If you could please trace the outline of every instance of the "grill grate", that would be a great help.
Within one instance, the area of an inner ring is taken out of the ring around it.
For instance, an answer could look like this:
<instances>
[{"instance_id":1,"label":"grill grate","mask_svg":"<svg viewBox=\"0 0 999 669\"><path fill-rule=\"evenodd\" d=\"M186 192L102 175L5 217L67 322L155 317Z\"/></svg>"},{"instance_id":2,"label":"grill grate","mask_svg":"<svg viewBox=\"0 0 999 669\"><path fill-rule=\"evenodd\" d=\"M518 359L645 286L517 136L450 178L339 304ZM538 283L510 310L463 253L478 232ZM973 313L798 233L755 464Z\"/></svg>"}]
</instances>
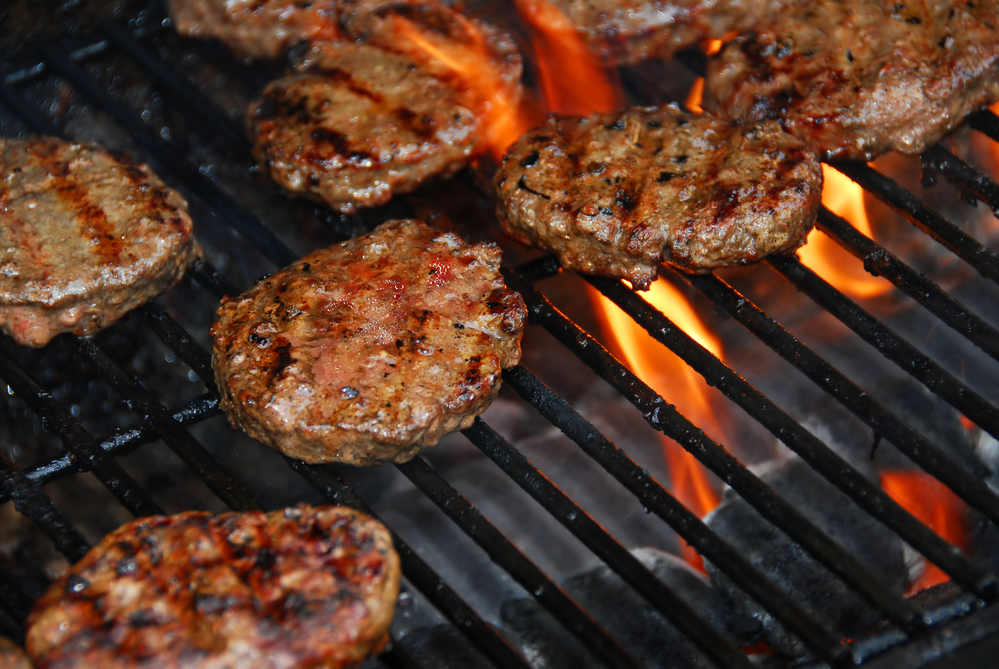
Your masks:
<instances>
[{"instance_id":1,"label":"grill grate","mask_svg":"<svg viewBox=\"0 0 999 669\"><path fill-rule=\"evenodd\" d=\"M504 271L509 285L523 294L533 324L546 330L640 411L652 428L670 436L896 625L874 639L856 643L841 641L759 571L524 365L504 373L505 382L660 518L831 665L914 666L999 631L999 608L987 605L999 597L999 580L931 531L731 368L620 282L596 277L587 281L860 506L954 579L966 591L947 605L922 612L890 588L611 355L599 342L558 310L533 284L560 271L549 257ZM187 428L220 414L208 352L160 307L152 303L138 310L148 328L201 378L209 392L173 412L91 339L73 342L75 357L106 382L141 420L138 427L97 440L26 372L12 354L0 347L0 376L62 441L68 452L52 461L21 470L0 470L0 502L13 500L69 560L79 559L90 546L44 495L43 485L88 470L136 517L163 512L115 459L160 439L231 509L261 509L263 504L194 437ZM142 43L156 30L134 32L110 22L101 28L102 39L73 52L46 40L36 44L43 61L0 78L0 103L35 130L53 136L60 131L24 98L18 87L48 71L57 73L90 103L103 110L156 161L166 181L183 185L277 267L291 263L298 257L256 216L202 174L175 145L156 135L78 64L113 48L140 66L158 86L217 131L236 151L249 151L237 125ZM999 522L999 495L870 396L730 285L716 276L687 276L667 269L706 298L993 522ZM479 418L465 436L721 667L752 666L748 658L731 640L692 609L515 448ZM627 649L545 574L422 457L396 467L609 667L640 666ZM999 410L793 257L773 257L767 264L878 350L989 433L999 438ZM818 226L844 248L995 359L999 359L999 333L939 287L832 213L823 209ZM989 279L999 282L999 257L889 178L863 164L843 163L834 166ZM526 667L525 659L393 531L406 579L499 667ZM996 210L999 205L999 185L939 146L923 155L924 172L929 178L939 174ZM286 459L289 466L328 500L375 514L333 469ZM23 637L22 623L31 600L7 574L0 574L0 629ZM204 261L190 272L197 283L217 298L239 292L213 267ZM971 126L999 142L999 117L985 111L971 119ZM397 646L382 662L410 667L415 661ZM259 75L218 55L249 79Z\"/></svg>"}]
</instances>

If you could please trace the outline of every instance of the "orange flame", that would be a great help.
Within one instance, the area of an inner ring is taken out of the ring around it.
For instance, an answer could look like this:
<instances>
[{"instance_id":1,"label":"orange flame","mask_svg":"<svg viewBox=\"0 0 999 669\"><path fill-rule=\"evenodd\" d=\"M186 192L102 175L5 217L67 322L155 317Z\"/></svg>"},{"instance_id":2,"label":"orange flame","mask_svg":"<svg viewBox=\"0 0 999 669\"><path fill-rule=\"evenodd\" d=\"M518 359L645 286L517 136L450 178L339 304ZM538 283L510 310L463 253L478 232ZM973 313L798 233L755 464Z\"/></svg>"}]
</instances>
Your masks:
<instances>
[{"instance_id":1,"label":"orange flame","mask_svg":"<svg viewBox=\"0 0 999 669\"><path fill-rule=\"evenodd\" d=\"M698 77L692 85L685 103L685 107L690 111L697 114L703 113L702 103L705 81L704 77Z\"/></svg>"},{"instance_id":2,"label":"orange flame","mask_svg":"<svg viewBox=\"0 0 999 669\"><path fill-rule=\"evenodd\" d=\"M884 279L872 275L864 270L862 263L819 230L815 228L808 236L807 244L798 250L800 260L824 279L846 294L859 299L868 299L889 291L893 286ZM856 229L868 237L874 237L864 204L862 188L846 176L828 165L822 164L824 183L822 194L822 202L829 210L851 222Z\"/></svg>"},{"instance_id":3,"label":"orange flame","mask_svg":"<svg viewBox=\"0 0 999 669\"><path fill-rule=\"evenodd\" d=\"M885 492L904 508L944 539L962 549L966 549L968 541L968 507L955 494L935 478L921 471L892 471L881 474L881 485ZM924 571L911 586L908 595L949 580L948 576L935 565L926 561Z\"/></svg>"},{"instance_id":4,"label":"orange flame","mask_svg":"<svg viewBox=\"0 0 999 669\"><path fill-rule=\"evenodd\" d=\"M532 45L535 53L540 82L548 110L556 113L581 115L610 111L623 107L625 103L623 92L611 73L600 64L561 9L546 0L513 0L517 10L530 29Z\"/></svg>"},{"instance_id":5,"label":"orange flame","mask_svg":"<svg viewBox=\"0 0 999 669\"><path fill-rule=\"evenodd\" d=\"M704 42L702 48L705 55L710 56L715 55L720 52L723 44L723 40L717 39L711 39Z\"/></svg>"},{"instance_id":6,"label":"orange flame","mask_svg":"<svg viewBox=\"0 0 999 669\"><path fill-rule=\"evenodd\" d=\"M675 404L681 412L709 433L723 434L708 392L708 386L699 375L682 360L651 338L645 330L607 298L593 289L594 301L623 353L628 367L657 392ZM705 470L695 458L673 441L662 437L663 448L672 483L673 495L701 518L717 506L720 500L716 487L710 481ZM662 312L696 341L717 356L721 356L722 348L719 340L703 323L686 297L670 283L660 279L652 284L650 290L639 295ZM690 546L684 546L683 557L696 568L704 569L700 557Z\"/></svg>"},{"instance_id":7,"label":"orange flame","mask_svg":"<svg viewBox=\"0 0 999 669\"><path fill-rule=\"evenodd\" d=\"M468 97L471 106L483 115L483 142L498 161L502 157L507 147L532 125L531 120L521 107L521 90L518 82L506 81L495 63L485 36L475 24L460 14L455 14L453 18L460 23L468 38L467 43L444 37L430 30L422 30L406 18L394 14L387 18L395 41L392 47L414 58L435 75L454 80Z\"/></svg>"}]
</instances>

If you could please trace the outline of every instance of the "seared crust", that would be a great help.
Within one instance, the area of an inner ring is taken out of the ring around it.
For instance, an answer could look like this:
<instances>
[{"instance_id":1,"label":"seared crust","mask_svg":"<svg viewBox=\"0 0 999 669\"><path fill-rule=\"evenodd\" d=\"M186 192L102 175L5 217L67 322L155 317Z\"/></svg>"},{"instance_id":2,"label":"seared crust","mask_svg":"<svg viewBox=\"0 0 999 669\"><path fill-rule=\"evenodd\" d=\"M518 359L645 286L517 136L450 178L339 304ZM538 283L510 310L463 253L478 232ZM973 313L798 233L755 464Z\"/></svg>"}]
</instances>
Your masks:
<instances>
[{"instance_id":1,"label":"seared crust","mask_svg":"<svg viewBox=\"0 0 999 669\"><path fill-rule=\"evenodd\" d=\"M40 669L100 668L109 669L144 667L198 669L233 667L244 669L319 667L330 669L353 666L385 644L399 587L400 567L388 530L380 523L349 508L301 506L270 513L255 512L214 515L199 511L132 521L107 536L64 576L57 580L37 603L27 622L27 649Z\"/></svg>"},{"instance_id":2,"label":"seared crust","mask_svg":"<svg viewBox=\"0 0 999 669\"><path fill-rule=\"evenodd\" d=\"M264 91L262 99L252 104L249 113L250 134L255 144L254 154L275 181L289 191L322 200L343 213L388 202L394 193L408 193L431 175L455 173L482 150L477 146L478 120L454 89L421 70L408 58L363 43L316 43L299 69L308 72L273 81Z\"/></svg>"},{"instance_id":3,"label":"seared crust","mask_svg":"<svg viewBox=\"0 0 999 669\"><path fill-rule=\"evenodd\" d=\"M337 38L338 0L169 0L169 13L178 32L186 36L201 38L216 38L226 43L233 52L240 56L254 58L276 58L286 49L300 42L321 39Z\"/></svg>"},{"instance_id":4,"label":"seared crust","mask_svg":"<svg viewBox=\"0 0 999 669\"><path fill-rule=\"evenodd\" d=\"M0 326L22 345L41 346L63 331L85 336L102 329L132 309L178 283L190 263L200 254L184 197L164 184L146 165L135 165L91 144L69 143L55 138L0 139Z\"/></svg>"},{"instance_id":5,"label":"seared crust","mask_svg":"<svg viewBox=\"0 0 999 669\"><path fill-rule=\"evenodd\" d=\"M34 669L34 666L21 648L11 641L5 638L0 638L0 669Z\"/></svg>"},{"instance_id":6,"label":"seared crust","mask_svg":"<svg viewBox=\"0 0 999 669\"><path fill-rule=\"evenodd\" d=\"M526 310L520 295L506 287L498 270L502 253L494 243L466 245L455 234L437 231L420 220L397 220L384 223L372 233L313 253L235 298L223 300L212 333L214 341L213 365L224 408L233 423L266 445L305 461L372 465L387 461L404 462L452 431L468 427L499 392L501 369L518 364Z\"/></svg>"},{"instance_id":7,"label":"seared crust","mask_svg":"<svg viewBox=\"0 0 999 669\"><path fill-rule=\"evenodd\" d=\"M615 64L633 64L654 57L668 59L679 51L708 39L720 39L730 32L747 30L767 14L769 8L783 0L550 0L559 6L593 49Z\"/></svg>"},{"instance_id":8,"label":"seared crust","mask_svg":"<svg viewBox=\"0 0 999 669\"><path fill-rule=\"evenodd\" d=\"M588 273L624 278L643 290L657 277L657 265L664 260L684 269L697 272L754 262L771 253L789 251L803 244L818 212L822 182L821 169L815 154L772 121L744 126L717 122L707 115L691 115L672 105L664 108L646 107L584 117L551 117L513 144L496 175L498 216L505 232L520 243L537 246L555 254L563 266Z\"/></svg>"},{"instance_id":9,"label":"seared crust","mask_svg":"<svg viewBox=\"0 0 999 669\"><path fill-rule=\"evenodd\" d=\"M994 0L941 0L904 4L865 0L800 0L788 4L754 36L742 36L728 43L716 59L708 62L704 107L724 116L749 120L778 119L790 131L831 158L870 159L889 150L917 154L952 130L969 114L999 99L999 4Z\"/></svg>"}]
</instances>

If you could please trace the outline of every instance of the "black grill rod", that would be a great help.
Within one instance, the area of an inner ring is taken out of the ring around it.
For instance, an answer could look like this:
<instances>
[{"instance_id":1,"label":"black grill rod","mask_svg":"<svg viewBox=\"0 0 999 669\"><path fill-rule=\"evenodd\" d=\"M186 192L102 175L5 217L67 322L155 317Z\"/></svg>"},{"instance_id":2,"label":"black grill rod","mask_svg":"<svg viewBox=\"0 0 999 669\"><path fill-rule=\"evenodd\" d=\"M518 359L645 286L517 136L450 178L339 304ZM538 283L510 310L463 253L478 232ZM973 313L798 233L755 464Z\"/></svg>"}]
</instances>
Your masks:
<instances>
[{"instance_id":1,"label":"black grill rod","mask_svg":"<svg viewBox=\"0 0 999 669\"><path fill-rule=\"evenodd\" d=\"M521 453L480 418L476 418L472 426L462 431L464 435L607 565L721 667L742 667L747 668L754 666L736 644L706 621L692 608L541 472Z\"/></svg>"},{"instance_id":2,"label":"black grill rod","mask_svg":"<svg viewBox=\"0 0 999 669\"><path fill-rule=\"evenodd\" d=\"M50 119L42 114L39 110L32 108L28 102L9 85L0 80L0 101L18 116L20 120L38 134L57 137L64 137L63 133L54 125Z\"/></svg>"},{"instance_id":3,"label":"black grill rod","mask_svg":"<svg viewBox=\"0 0 999 669\"><path fill-rule=\"evenodd\" d=\"M999 255L987 248L960 228L926 205L898 183L862 162L834 161L830 165L850 178L901 215L908 221L971 265L984 277L999 282Z\"/></svg>"},{"instance_id":4,"label":"black grill rod","mask_svg":"<svg viewBox=\"0 0 999 669\"><path fill-rule=\"evenodd\" d=\"M182 100L196 113L216 130L222 133L228 141L249 155L246 139L241 128L227 116L211 101L197 89L168 67L154 54L137 40L129 31L110 20L102 25L102 31L115 46L125 52L131 59L148 72L169 92L174 99Z\"/></svg>"},{"instance_id":5,"label":"black grill rod","mask_svg":"<svg viewBox=\"0 0 999 669\"><path fill-rule=\"evenodd\" d=\"M490 559L505 570L547 609L597 657L612 668L634 668L642 666L620 642L595 620L559 586L546 575L428 463L418 455L409 462L395 465L412 483L432 500L443 512L486 552Z\"/></svg>"},{"instance_id":6,"label":"black grill rod","mask_svg":"<svg viewBox=\"0 0 999 669\"><path fill-rule=\"evenodd\" d=\"M890 441L925 471L937 478L971 506L978 509L993 521L999 523L999 497L985 483L963 468L959 463L905 423L772 319L750 300L714 275L689 275L673 272L678 276L702 292L717 307L724 311L848 409L877 433ZM981 586L999 596L999 582Z\"/></svg>"},{"instance_id":7,"label":"black grill rod","mask_svg":"<svg viewBox=\"0 0 999 669\"><path fill-rule=\"evenodd\" d=\"M839 245L863 262L866 270L874 275L883 277L915 300L953 329L964 336L994 359L999 360L999 330L984 321L926 277L907 265L880 245L858 231L847 221L822 207L819 213L817 227L828 235Z\"/></svg>"},{"instance_id":8,"label":"black grill rod","mask_svg":"<svg viewBox=\"0 0 999 669\"><path fill-rule=\"evenodd\" d=\"M969 117L969 123L972 128L981 132L989 137L994 141L999 142L999 116L987 108Z\"/></svg>"},{"instance_id":9,"label":"black grill rod","mask_svg":"<svg viewBox=\"0 0 999 669\"><path fill-rule=\"evenodd\" d=\"M532 286L510 270L504 267L503 272L508 285L521 293L527 306L532 323L542 326L597 374L637 408L652 427L673 439L732 487L744 487L745 480L758 481L766 504L783 502L718 444L693 425L613 356L595 339L563 314ZM766 608L783 624L823 657L835 664L848 661L849 651L839 640L815 620L797 601L775 586L740 556L729 549L725 571L736 584ZM712 553L724 549L728 545L721 541L703 542L703 536L691 535L688 526L670 525L703 555L713 560ZM765 518L770 513L761 511ZM805 525L813 527L806 519Z\"/></svg>"},{"instance_id":10,"label":"black grill rod","mask_svg":"<svg viewBox=\"0 0 999 669\"><path fill-rule=\"evenodd\" d=\"M999 439L999 410L994 406L857 304L804 265L794 256L772 255L766 261L771 267L790 281L800 291L804 293L832 314L904 371L908 373L987 432ZM863 236L846 223L842 222L855 236ZM892 262L890 257L884 261Z\"/></svg>"},{"instance_id":11,"label":"black grill rod","mask_svg":"<svg viewBox=\"0 0 999 669\"><path fill-rule=\"evenodd\" d=\"M296 259L297 255L266 227L262 220L246 210L233 198L200 173L176 148L151 132L141 120L99 88L94 80L63 54L50 42L42 40L39 45L39 50L46 60L86 98L109 115L120 125L148 152L153 159L196 195L213 211L251 243L278 267L284 267Z\"/></svg>"},{"instance_id":12,"label":"black grill rod","mask_svg":"<svg viewBox=\"0 0 999 669\"><path fill-rule=\"evenodd\" d=\"M111 457L102 450L94 437L57 401L48 393L19 365L5 348L0 345L0 376L42 421L44 428L58 435L75 460L78 471L91 470L116 499L136 517L149 516L162 514L162 510L124 469Z\"/></svg>"},{"instance_id":13,"label":"black grill rod","mask_svg":"<svg viewBox=\"0 0 999 669\"><path fill-rule=\"evenodd\" d=\"M487 623L394 532L390 530L407 579L427 597L429 601L486 654L491 661L504 668L526 669L529 665L492 626ZM377 515L349 486L341 477L325 466L312 465L284 456L291 469L298 473L332 503L350 507L377 519Z\"/></svg>"},{"instance_id":14,"label":"black grill rod","mask_svg":"<svg viewBox=\"0 0 999 669\"><path fill-rule=\"evenodd\" d=\"M170 415L169 411L160 404L156 395L143 387L140 382L115 363L103 350L90 340L76 339L76 349L88 365L104 378L131 410L141 416L160 436L166 445L191 467L213 492L232 509L243 511L258 511L263 509L239 480L218 463L193 436Z\"/></svg>"},{"instance_id":15,"label":"black grill rod","mask_svg":"<svg viewBox=\"0 0 999 669\"><path fill-rule=\"evenodd\" d=\"M217 394L217 388L209 357L191 335L157 304L151 302L140 307L148 325L162 342L179 354L184 361L201 379L209 391Z\"/></svg>"},{"instance_id":16,"label":"black grill rod","mask_svg":"<svg viewBox=\"0 0 999 669\"><path fill-rule=\"evenodd\" d=\"M716 387L863 509L891 529L931 561L953 577L955 581L978 596L986 595L982 585L994 583L995 577L963 556L957 548L945 541L905 510L879 487L797 422L724 362L702 346L660 312L618 281L588 277L591 284L628 314L653 337L672 351L702 376L708 384ZM839 545L834 543L835 549L831 553L824 550L812 555L857 590L875 606L886 611L893 622L910 629L920 624L921 613L900 595L888 588Z\"/></svg>"},{"instance_id":17,"label":"black grill rod","mask_svg":"<svg viewBox=\"0 0 999 669\"><path fill-rule=\"evenodd\" d=\"M995 215L999 217L999 185L992 179L956 156L938 143L926 150L921 156L924 183L933 182L938 175L942 175L959 189L963 196L968 197L972 201L981 200L992 210Z\"/></svg>"}]
</instances>

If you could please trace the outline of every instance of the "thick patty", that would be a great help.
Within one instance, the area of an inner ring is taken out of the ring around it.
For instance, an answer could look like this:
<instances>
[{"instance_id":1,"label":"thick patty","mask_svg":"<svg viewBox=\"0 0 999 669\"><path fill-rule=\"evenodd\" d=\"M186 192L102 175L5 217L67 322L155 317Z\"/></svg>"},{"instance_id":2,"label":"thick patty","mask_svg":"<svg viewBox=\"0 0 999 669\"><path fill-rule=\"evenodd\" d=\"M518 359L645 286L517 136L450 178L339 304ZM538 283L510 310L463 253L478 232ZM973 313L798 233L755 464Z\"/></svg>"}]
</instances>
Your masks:
<instances>
[{"instance_id":1,"label":"thick patty","mask_svg":"<svg viewBox=\"0 0 999 669\"><path fill-rule=\"evenodd\" d=\"M754 262L771 253L789 251L803 244L815 220L820 201L822 178L817 156L798 139L782 131L775 121L744 125L721 123L706 115L691 115L674 106L646 107L584 117L549 116L544 123L528 132L510 149L495 177L499 218L505 232L519 242L554 252L563 266L588 273L625 278L643 290L657 277L657 265L664 260L688 271L704 271Z\"/></svg>"},{"instance_id":2,"label":"thick patty","mask_svg":"<svg viewBox=\"0 0 999 669\"><path fill-rule=\"evenodd\" d=\"M999 99L999 3L995 0L937 0L909 4L868 0L796 0L774 14L756 33L731 40L707 66L704 107L718 114L751 122L767 119L779 120L785 128L831 158L870 159L890 150L917 154L955 128L965 116Z\"/></svg>"},{"instance_id":3,"label":"thick patty","mask_svg":"<svg viewBox=\"0 0 999 669\"><path fill-rule=\"evenodd\" d=\"M26 623L28 651L40 669L98 668L119 669L142 667L201 669L215 668L266 669L305 667L350 668L385 645L399 587L400 567L388 530L380 523L349 508L301 506L273 512L226 513L217 516L200 511L136 520L108 535L49 589L37 603Z\"/></svg>"},{"instance_id":4,"label":"thick patty","mask_svg":"<svg viewBox=\"0 0 999 669\"><path fill-rule=\"evenodd\" d=\"M91 144L71 143L52 138L0 139L0 326L21 345L42 346L60 333L92 334L179 282L189 264L200 254L184 197L164 184L146 165L137 165Z\"/></svg>"},{"instance_id":5,"label":"thick patty","mask_svg":"<svg viewBox=\"0 0 999 669\"><path fill-rule=\"evenodd\" d=\"M305 461L372 465L387 461L404 462L451 431L468 427L498 394L502 369L518 364L526 310L520 295L506 287L499 272L501 253L495 243L466 244L453 233L435 230L420 220L397 220L384 223L371 233L313 253L233 299L223 300L212 333L214 341L213 365L224 408L233 423L264 444Z\"/></svg>"},{"instance_id":6,"label":"thick patty","mask_svg":"<svg viewBox=\"0 0 999 669\"><path fill-rule=\"evenodd\" d=\"M455 89L419 69L411 59L371 45L342 42L315 43L299 68L304 72L274 81L264 90L262 99L252 104L249 113L250 134L255 144L254 153L275 181L289 191L322 200L343 213L388 202L394 193L408 193L430 176L454 173L484 149L477 144L478 119Z\"/></svg>"},{"instance_id":7,"label":"thick patty","mask_svg":"<svg viewBox=\"0 0 999 669\"><path fill-rule=\"evenodd\" d=\"M616 64L633 64L652 57L668 59L679 51L708 39L721 39L733 31L746 31L783 0L551 0L561 9L594 50Z\"/></svg>"}]
</instances>

